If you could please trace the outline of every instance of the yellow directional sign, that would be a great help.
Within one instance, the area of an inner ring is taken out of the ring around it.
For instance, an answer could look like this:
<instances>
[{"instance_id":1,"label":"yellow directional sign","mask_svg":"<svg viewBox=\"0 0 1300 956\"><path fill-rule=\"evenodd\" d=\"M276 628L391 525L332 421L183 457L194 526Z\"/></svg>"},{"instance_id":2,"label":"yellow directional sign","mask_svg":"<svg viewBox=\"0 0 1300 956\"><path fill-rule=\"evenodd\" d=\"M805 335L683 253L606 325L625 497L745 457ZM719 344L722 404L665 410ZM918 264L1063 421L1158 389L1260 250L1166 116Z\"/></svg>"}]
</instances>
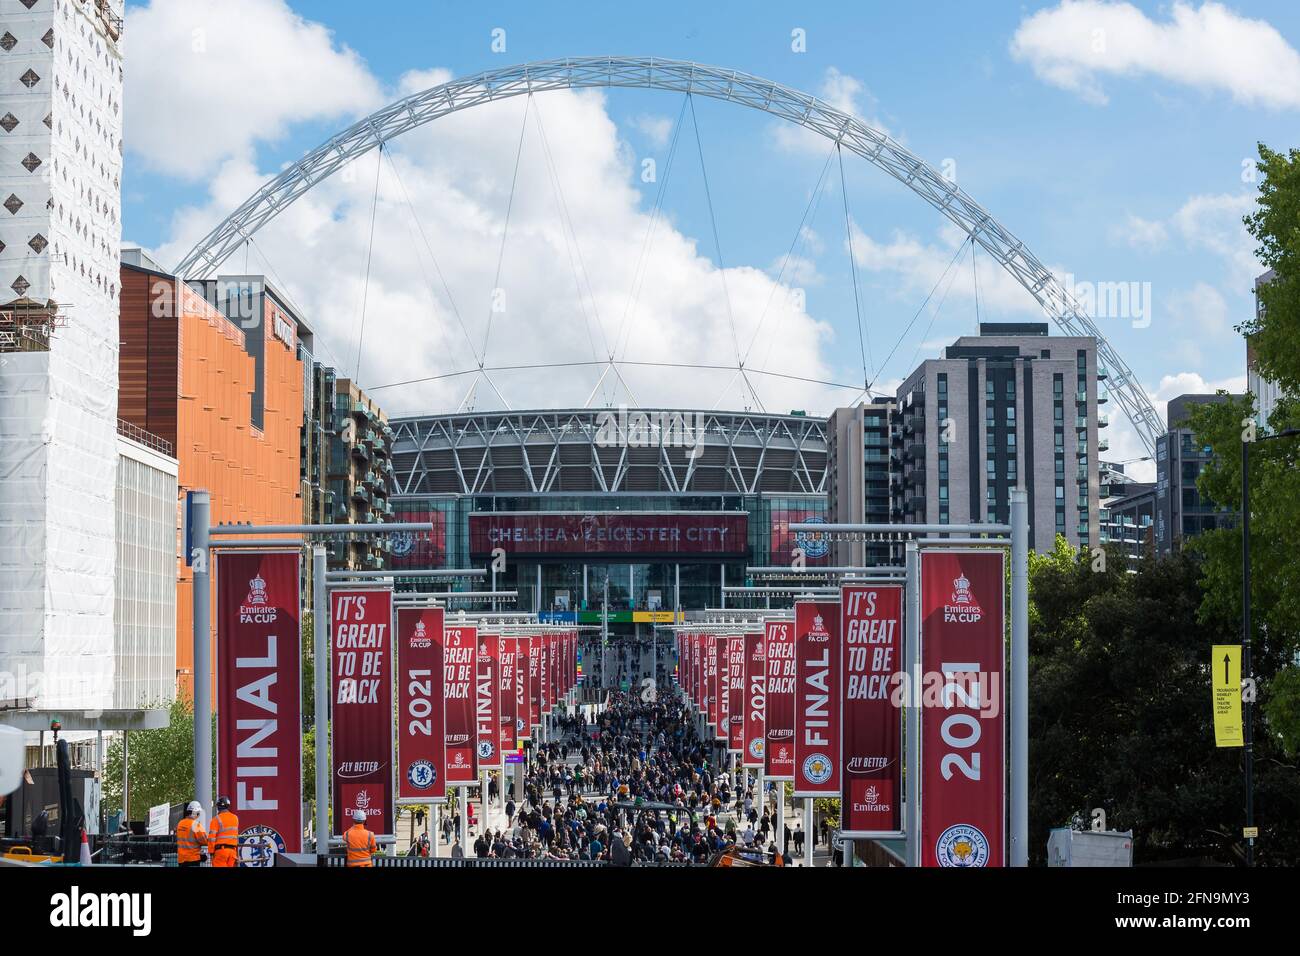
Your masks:
<instances>
[{"instance_id":1,"label":"yellow directional sign","mask_svg":"<svg viewBox=\"0 0 1300 956\"><path fill-rule=\"evenodd\" d=\"M1215 739L1217 747L1244 747L1241 690L1241 645L1213 645L1211 666Z\"/></svg>"}]
</instances>

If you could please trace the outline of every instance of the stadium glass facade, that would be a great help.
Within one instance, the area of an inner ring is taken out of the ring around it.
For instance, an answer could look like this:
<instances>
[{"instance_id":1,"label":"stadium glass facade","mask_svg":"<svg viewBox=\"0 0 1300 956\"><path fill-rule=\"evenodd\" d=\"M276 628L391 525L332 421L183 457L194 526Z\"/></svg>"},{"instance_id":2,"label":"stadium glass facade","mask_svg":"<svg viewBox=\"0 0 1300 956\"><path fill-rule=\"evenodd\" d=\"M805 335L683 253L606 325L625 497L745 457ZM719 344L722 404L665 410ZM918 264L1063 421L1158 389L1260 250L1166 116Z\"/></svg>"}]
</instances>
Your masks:
<instances>
[{"instance_id":1,"label":"stadium glass facade","mask_svg":"<svg viewBox=\"0 0 1300 956\"><path fill-rule=\"evenodd\" d=\"M792 522L826 520L827 497L813 494L691 495L625 493L616 495L557 494L553 495L398 496L394 501L393 521L429 521L435 529L431 536L398 536L393 545L392 565L395 569L487 567L490 558L471 536L471 515L568 514L579 516L661 516L667 526L712 514L743 517L744 540L719 552L656 549L654 553L613 553L602 545L577 545L571 554L509 554L504 571L481 583L459 585L465 590L517 590L517 607L584 623L600 621L607 579L611 629L630 630L625 626L670 622L672 612L724 607L722 587L746 584L746 567L790 563L793 548L804 545L810 564L825 563L824 548L797 539L788 529ZM753 599L740 596L725 602L726 606L742 606Z\"/></svg>"}]
</instances>

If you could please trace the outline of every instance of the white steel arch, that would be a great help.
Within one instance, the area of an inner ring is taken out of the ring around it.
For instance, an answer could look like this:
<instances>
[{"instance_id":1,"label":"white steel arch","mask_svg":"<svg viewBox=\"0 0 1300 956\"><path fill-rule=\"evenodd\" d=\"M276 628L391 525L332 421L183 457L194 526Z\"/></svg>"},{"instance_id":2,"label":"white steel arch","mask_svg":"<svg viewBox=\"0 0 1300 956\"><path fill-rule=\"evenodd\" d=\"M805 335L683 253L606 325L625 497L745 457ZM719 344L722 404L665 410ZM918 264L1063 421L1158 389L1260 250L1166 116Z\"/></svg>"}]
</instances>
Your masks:
<instances>
[{"instance_id":1,"label":"white steel arch","mask_svg":"<svg viewBox=\"0 0 1300 956\"><path fill-rule=\"evenodd\" d=\"M1065 334L1095 336L1099 360L1108 368L1113 398L1129 418L1151 457L1161 421L1130 369L1073 296L1022 242L953 182L884 133L806 93L749 74L691 62L650 57L579 57L522 64L455 80L406 97L369 115L305 155L264 185L196 245L175 267L175 274L194 279L213 272L248 239L309 189L352 161L389 140L443 116L492 101L548 90L607 87L648 88L705 96L760 110L814 131L856 153L908 187L964 231L1029 292Z\"/></svg>"}]
</instances>

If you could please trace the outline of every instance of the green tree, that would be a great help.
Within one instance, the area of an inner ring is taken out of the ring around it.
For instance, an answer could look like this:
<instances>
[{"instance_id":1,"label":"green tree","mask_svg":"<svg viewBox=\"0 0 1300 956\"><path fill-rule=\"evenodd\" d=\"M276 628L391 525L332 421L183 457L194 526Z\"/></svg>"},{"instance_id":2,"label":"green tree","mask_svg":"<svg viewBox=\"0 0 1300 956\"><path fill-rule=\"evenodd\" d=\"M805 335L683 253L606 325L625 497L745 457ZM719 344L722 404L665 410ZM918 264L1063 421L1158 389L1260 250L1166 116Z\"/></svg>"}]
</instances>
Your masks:
<instances>
[{"instance_id":1,"label":"green tree","mask_svg":"<svg viewBox=\"0 0 1300 956\"><path fill-rule=\"evenodd\" d=\"M1255 410L1251 396L1193 410L1191 424L1199 442L1211 448L1215 457L1198 478L1199 494L1240 512L1243 446L1250 460L1252 654L1261 722L1256 724L1258 756L1263 760L1294 759L1300 752L1300 593L1294 583L1300 579L1300 440L1293 438L1249 443ZM1273 280L1258 290L1263 309L1237 329L1249 337L1261 372L1279 384L1284 396L1270 416L1268 427L1273 433L1300 426L1300 251L1300 150L1285 155L1260 144L1258 205L1243 221L1258 244L1257 257L1274 272ZM1202 555L1202 623L1216 630L1223 642L1241 641L1243 553L1240 529L1202 533L1191 546Z\"/></svg>"},{"instance_id":2,"label":"green tree","mask_svg":"<svg viewBox=\"0 0 1300 956\"><path fill-rule=\"evenodd\" d=\"M193 800L194 759L193 750L194 716L190 701L177 699L170 704L168 726L154 730L131 731L128 742L128 781L131 815L137 819L143 819L149 807ZM123 746L121 737L117 737L110 743L105 760L104 799L109 812L121 810L123 805ZM214 747L213 773L215 774L215 751ZM215 718L212 730L215 738Z\"/></svg>"},{"instance_id":3,"label":"green tree","mask_svg":"<svg viewBox=\"0 0 1300 956\"><path fill-rule=\"evenodd\" d=\"M1109 554L1104 571L1094 571L1089 557L1060 546L1054 553L1031 559L1030 662L1030 859L1042 863L1049 829L1067 825L1077 812L1089 820L1094 807L1105 811L1107 828L1134 831L1135 862L1202 856L1233 863L1241 860L1244 798L1240 750L1214 747L1209 670L1210 646L1223 636L1201 618L1200 572L1192 554L1139 561L1130 575L1120 554ZM1257 814L1261 832L1259 860L1293 863L1300 859L1300 791L1295 769L1272 759L1277 751L1264 744L1257 765Z\"/></svg>"},{"instance_id":4,"label":"green tree","mask_svg":"<svg viewBox=\"0 0 1300 956\"><path fill-rule=\"evenodd\" d=\"M1256 167L1260 175L1257 208L1243 219L1246 227L1257 242L1256 257L1275 273L1274 280L1260 288L1259 295L1264 310L1238 328L1251 337L1261 372L1279 384L1286 395L1300 395L1300 297L1300 150L1292 149L1286 154L1273 151L1261 143Z\"/></svg>"}]
</instances>

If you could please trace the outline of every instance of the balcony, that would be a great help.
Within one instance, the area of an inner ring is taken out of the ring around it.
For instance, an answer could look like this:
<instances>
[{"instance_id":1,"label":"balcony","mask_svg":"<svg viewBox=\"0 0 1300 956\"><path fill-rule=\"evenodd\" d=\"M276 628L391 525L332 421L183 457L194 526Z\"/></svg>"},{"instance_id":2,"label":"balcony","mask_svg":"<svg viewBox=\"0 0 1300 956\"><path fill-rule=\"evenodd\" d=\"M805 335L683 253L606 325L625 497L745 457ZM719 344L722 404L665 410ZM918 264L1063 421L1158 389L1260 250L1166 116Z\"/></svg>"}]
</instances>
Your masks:
<instances>
[{"instance_id":1,"label":"balcony","mask_svg":"<svg viewBox=\"0 0 1300 956\"><path fill-rule=\"evenodd\" d=\"M1105 365L1101 361L1097 361L1097 371L1096 376L1098 380L1104 380L1108 379L1108 371Z\"/></svg>"},{"instance_id":2,"label":"balcony","mask_svg":"<svg viewBox=\"0 0 1300 956\"><path fill-rule=\"evenodd\" d=\"M370 450L363 444L355 444L350 450L352 455L357 458L364 461L369 461L371 457Z\"/></svg>"},{"instance_id":3,"label":"balcony","mask_svg":"<svg viewBox=\"0 0 1300 956\"><path fill-rule=\"evenodd\" d=\"M1098 443L1098 451L1103 452L1108 451L1109 447L1108 439L1104 438L1099 438Z\"/></svg>"},{"instance_id":4,"label":"balcony","mask_svg":"<svg viewBox=\"0 0 1300 956\"><path fill-rule=\"evenodd\" d=\"M351 498L367 505L371 503L372 499L371 493L362 486L358 485L351 491Z\"/></svg>"},{"instance_id":5,"label":"balcony","mask_svg":"<svg viewBox=\"0 0 1300 956\"><path fill-rule=\"evenodd\" d=\"M1099 429L1108 427L1109 423L1108 416L1106 415L1098 415L1097 420L1097 426Z\"/></svg>"},{"instance_id":6,"label":"balcony","mask_svg":"<svg viewBox=\"0 0 1300 956\"><path fill-rule=\"evenodd\" d=\"M1078 416L1076 419L1075 426L1076 430L1085 430L1088 426L1088 418L1085 416Z\"/></svg>"}]
</instances>

